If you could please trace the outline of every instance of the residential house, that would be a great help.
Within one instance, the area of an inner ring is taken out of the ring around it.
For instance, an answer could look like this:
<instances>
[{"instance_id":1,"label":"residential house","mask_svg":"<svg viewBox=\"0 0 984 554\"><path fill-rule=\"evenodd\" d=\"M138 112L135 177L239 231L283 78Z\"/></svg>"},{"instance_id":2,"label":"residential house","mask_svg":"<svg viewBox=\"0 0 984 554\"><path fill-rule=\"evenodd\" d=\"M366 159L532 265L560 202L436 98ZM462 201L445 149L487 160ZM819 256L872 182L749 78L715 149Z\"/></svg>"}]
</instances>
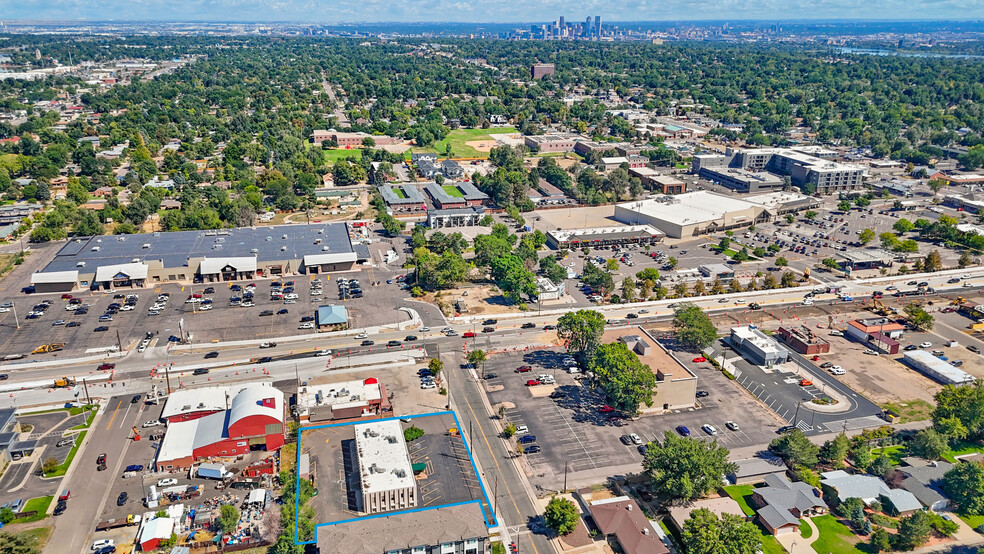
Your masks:
<instances>
[{"instance_id":1,"label":"residential house","mask_svg":"<svg viewBox=\"0 0 984 554\"><path fill-rule=\"evenodd\" d=\"M635 501L625 496L595 501L589 503L589 512L600 532L607 537L609 541L616 540L625 554L669 554L669 550L661 540L650 522Z\"/></svg>"},{"instance_id":2,"label":"residential house","mask_svg":"<svg viewBox=\"0 0 984 554\"><path fill-rule=\"evenodd\" d=\"M922 505L912 493L903 489L890 489L884 481L876 476L863 474L849 474L842 470L828 471L821 474L821 485L825 499L834 504L838 504L850 498L860 498L867 506L876 501L880 501L886 513L898 516L905 516L922 509Z\"/></svg>"},{"instance_id":3,"label":"residential house","mask_svg":"<svg viewBox=\"0 0 984 554\"><path fill-rule=\"evenodd\" d=\"M906 457L902 459L904 465L896 469L906 477L902 482L902 488L910 492L925 506L934 511L942 511L947 510L950 500L941 491L940 484L943 477L949 470L953 468L953 464L945 461L932 461L916 457Z\"/></svg>"},{"instance_id":4,"label":"residential house","mask_svg":"<svg viewBox=\"0 0 984 554\"><path fill-rule=\"evenodd\" d=\"M738 516L744 519L746 517L740 505L732 498L725 496L723 497L704 499L689 503L685 505L673 505L669 507L670 522L676 527L678 531L683 532L684 524L688 518L689 519L692 512L699 509L707 509L719 517L725 514L729 514Z\"/></svg>"},{"instance_id":5,"label":"residential house","mask_svg":"<svg viewBox=\"0 0 984 554\"><path fill-rule=\"evenodd\" d=\"M817 490L812 486L803 482L791 482L784 474L771 474L764 477L766 486L754 489L752 499L757 508L757 518L774 536L797 531L800 519L826 513L827 507Z\"/></svg>"}]
</instances>

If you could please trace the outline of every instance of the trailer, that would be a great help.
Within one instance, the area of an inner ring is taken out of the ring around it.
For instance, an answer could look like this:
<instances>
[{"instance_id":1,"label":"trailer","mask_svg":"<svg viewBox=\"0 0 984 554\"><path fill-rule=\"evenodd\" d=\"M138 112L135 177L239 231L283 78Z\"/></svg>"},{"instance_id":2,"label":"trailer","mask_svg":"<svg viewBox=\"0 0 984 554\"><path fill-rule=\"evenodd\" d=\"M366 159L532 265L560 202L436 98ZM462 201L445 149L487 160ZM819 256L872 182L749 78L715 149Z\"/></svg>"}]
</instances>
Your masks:
<instances>
[{"instance_id":1,"label":"trailer","mask_svg":"<svg viewBox=\"0 0 984 554\"><path fill-rule=\"evenodd\" d=\"M95 531L104 531L139 524L141 520L141 515L131 514L124 518L114 518L101 522L96 526Z\"/></svg>"},{"instance_id":2,"label":"trailer","mask_svg":"<svg viewBox=\"0 0 984 554\"><path fill-rule=\"evenodd\" d=\"M196 470L196 476L200 478L223 480L227 478L232 477L232 473L226 470L224 464L212 463L203 463L198 466Z\"/></svg>"}]
</instances>

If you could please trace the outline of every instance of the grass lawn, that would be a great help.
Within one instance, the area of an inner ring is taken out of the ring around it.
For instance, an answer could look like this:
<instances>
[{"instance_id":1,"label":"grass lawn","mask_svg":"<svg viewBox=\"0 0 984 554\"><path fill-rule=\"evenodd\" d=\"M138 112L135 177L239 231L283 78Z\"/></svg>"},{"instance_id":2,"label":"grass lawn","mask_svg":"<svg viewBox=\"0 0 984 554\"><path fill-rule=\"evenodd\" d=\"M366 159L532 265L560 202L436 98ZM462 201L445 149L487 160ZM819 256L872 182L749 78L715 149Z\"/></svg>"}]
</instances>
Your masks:
<instances>
[{"instance_id":1,"label":"grass lawn","mask_svg":"<svg viewBox=\"0 0 984 554\"><path fill-rule=\"evenodd\" d=\"M510 127L501 127L485 129L459 129L451 130L445 140L436 143L431 148L417 149L421 152L435 152L443 155L446 151L446 146L450 143L453 157L466 158L488 158L488 152L480 151L465 143L472 141L493 140L490 134L507 134L519 132L514 128Z\"/></svg>"},{"instance_id":2,"label":"grass lawn","mask_svg":"<svg viewBox=\"0 0 984 554\"><path fill-rule=\"evenodd\" d=\"M77 415L86 410L93 410L97 409L97 405L88 405L84 406L67 408L57 408L38 411L22 414L22 417L31 415L51 413L64 411L68 411L70 415Z\"/></svg>"},{"instance_id":3,"label":"grass lawn","mask_svg":"<svg viewBox=\"0 0 984 554\"><path fill-rule=\"evenodd\" d=\"M19 253L15 254L0 254L0 278L4 275L16 265L23 262L24 256Z\"/></svg>"},{"instance_id":4,"label":"grass lawn","mask_svg":"<svg viewBox=\"0 0 984 554\"><path fill-rule=\"evenodd\" d=\"M87 429L91 425L94 418L97 412L98 408L97 406L88 406L85 408L91 408L85 423L78 425L72 428L72 430L78 430ZM71 409L75 411L75 408ZM80 411L83 408L79 408Z\"/></svg>"},{"instance_id":5,"label":"grass lawn","mask_svg":"<svg viewBox=\"0 0 984 554\"><path fill-rule=\"evenodd\" d=\"M906 449L904 445L896 445L880 448L875 448L871 450L872 457L872 461L878 457L883 455L889 457L894 465L897 466L901 465L901 458L907 455Z\"/></svg>"},{"instance_id":6,"label":"grass lawn","mask_svg":"<svg viewBox=\"0 0 984 554\"><path fill-rule=\"evenodd\" d=\"M324 150L325 159L329 162L333 163L339 160L348 158L349 156L353 156L356 160L361 159L362 155L361 149L347 149L341 148L339 149L334 149Z\"/></svg>"},{"instance_id":7,"label":"grass lawn","mask_svg":"<svg viewBox=\"0 0 984 554\"><path fill-rule=\"evenodd\" d=\"M75 443L64 463L60 465L53 471L44 476L48 478L63 476L70 466L79 447L82 443L85 435L87 431L83 431L78 434Z\"/></svg>"},{"instance_id":8,"label":"grass lawn","mask_svg":"<svg viewBox=\"0 0 984 554\"><path fill-rule=\"evenodd\" d=\"M820 533L812 546L817 553L822 554L836 553L841 554L847 554L862 553L855 546L859 539L846 527L842 524L832 515L826 515L811 518Z\"/></svg>"},{"instance_id":9,"label":"grass lawn","mask_svg":"<svg viewBox=\"0 0 984 554\"><path fill-rule=\"evenodd\" d=\"M31 511L35 511L38 513L33 516L29 516L22 518L16 519L11 523L25 523L38 521L47 517L46 511L53 500L53 496L47 496L29 499L22 510L25 512Z\"/></svg>"},{"instance_id":10,"label":"grass lawn","mask_svg":"<svg viewBox=\"0 0 984 554\"><path fill-rule=\"evenodd\" d=\"M756 514L755 510L751 507L750 502L754 489L753 485L736 485L722 488L726 493L740 505L743 512L748 516L753 516Z\"/></svg>"},{"instance_id":11,"label":"grass lawn","mask_svg":"<svg viewBox=\"0 0 984 554\"><path fill-rule=\"evenodd\" d=\"M984 525L984 515L966 516L959 516L967 525L973 529L975 529L979 526Z\"/></svg>"},{"instance_id":12,"label":"grass lawn","mask_svg":"<svg viewBox=\"0 0 984 554\"><path fill-rule=\"evenodd\" d=\"M905 401L884 403L881 408L893 411L900 415L898 423L906 423L918 421L929 420L933 409L933 405L925 400L917 399Z\"/></svg>"},{"instance_id":13,"label":"grass lawn","mask_svg":"<svg viewBox=\"0 0 984 554\"><path fill-rule=\"evenodd\" d=\"M805 540L811 537L813 533L812 527L807 524L805 520L801 519L799 529L801 535Z\"/></svg>"},{"instance_id":14,"label":"grass lawn","mask_svg":"<svg viewBox=\"0 0 984 554\"><path fill-rule=\"evenodd\" d=\"M984 447L979 443L967 441L957 441L951 450L943 454L943 458L951 463L955 463L955 457L968 454L979 453L984 453Z\"/></svg>"},{"instance_id":15,"label":"grass lawn","mask_svg":"<svg viewBox=\"0 0 984 554\"><path fill-rule=\"evenodd\" d=\"M406 194L401 187L394 187L391 189L397 197L401 199L405 199L406 198Z\"/></svg>"},{"instance_id":16,"label":"grass lawn","mask_svg":"<svg viewBox=\"0 0 984 554\"><path fill-rule=\"evenodd\" d=\"M36 547L38 553L39 552L43 551L53 531L53 527L49 526L47 527L40 527L23 531L15 534L18 536L26 539L27 544Z\"/></svg>"},{"instance_id":17,"label":"grass lawn","mask_svg":"<svg viewBox=\"0 0 984 554\"><path fill-rule=\"evenodd\" d=\"M449 195L456 198L463 198L463 194L457 186L453 185L442 185L442 189Z\"/></svg>"}]
</instances>

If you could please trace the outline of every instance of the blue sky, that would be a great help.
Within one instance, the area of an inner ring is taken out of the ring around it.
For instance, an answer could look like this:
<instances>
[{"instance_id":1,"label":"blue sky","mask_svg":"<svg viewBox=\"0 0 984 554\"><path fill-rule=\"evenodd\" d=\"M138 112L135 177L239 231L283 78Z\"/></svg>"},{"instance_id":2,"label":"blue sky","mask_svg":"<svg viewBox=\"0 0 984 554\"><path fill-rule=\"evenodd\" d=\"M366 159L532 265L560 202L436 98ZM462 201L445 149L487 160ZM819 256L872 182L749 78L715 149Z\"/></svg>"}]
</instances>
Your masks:
<instances>
[{"instance_id":1,"label":"blue sky","mask_svg":"<svg viewBox=\"0 0 984 554\"><path fill-rule=\"evenodd\" d=\"M317 23L385 22L547 22L563 15L570 21L583 21L587 15L600 15L607 21L630 21L740 19L770 20L783 19L902 19L953 20L984 19L984 0L717 0L607 0L420 0L0 0L0 19L92 20L239 21L291 21Z\"/></svg>"}]
</instances>

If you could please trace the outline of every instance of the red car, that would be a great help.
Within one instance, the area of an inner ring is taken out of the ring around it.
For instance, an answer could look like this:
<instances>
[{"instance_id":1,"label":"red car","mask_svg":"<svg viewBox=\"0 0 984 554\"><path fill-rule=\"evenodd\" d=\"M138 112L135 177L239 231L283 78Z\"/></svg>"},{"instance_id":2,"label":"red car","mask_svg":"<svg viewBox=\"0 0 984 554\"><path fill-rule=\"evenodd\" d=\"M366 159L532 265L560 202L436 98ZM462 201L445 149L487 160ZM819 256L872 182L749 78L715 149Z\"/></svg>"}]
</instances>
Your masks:
<instances>
[{"instance_id":1,"label":"red car","mask_svg":"<svg viewBox=\"0 0 984 554\"><path fill-rule=\"evenodd\" d=\"M69 300L73 298L73 295L69 294L66 293L66 294L61 295L61 298L64 299L69 299Z\"/></svg>"},{"instance_id":2,"label":"red car","mask_svg":"<svg viewBox=\"0 0 984 554\"><path fill-rule=\"evenodd\" d=\"M97 462L97 465L106 463L107 457L108 456L105 453L98 455L96 462Z\"/></svg>"},{"instance_id":3,"label":"red car","mask_svg":"<svg viewBox=\"0 0 984 554\"><path fill-rule=\"evenodd\" d=\"M695 357L692 361L696 363L706 362L707 361L705 357L701 356L697 356L699 357Z\"/></svg>"},{"instance_id":4,"label":"red car","mask_svg":"<svg viewBox=\"0 0 984 554\"><path fill-rule=\"evenodd\" d=\"M615 409L608 405L604 405L606 406L603 406L598 409L599 413L607 413L615 411L613 410Z\"/></svg>"},{"instance_id":5,"label":"red car","mask_svg":"<svg viewBox=\"0 0 984 554\"><path fill-rule=\"evenodd\" d=\"M465 338L472 338L476 336L476 333L471 331L467 331L461 335Z\"/></svg>"},{"instance_id":6,"label":"red car","mask_svg":"<svg viewBox=\"0 0 984 554\"><path fill-rule=\"evenodd\" d=\"M536 386L541 384L539 380L534 379L526 381L526 386Z\"/></svg>"},{"instance_id":7,"label":"red car","mask_svg":"<svg viewBox=\"0 0 984 554\"><path fill-rule=\"evenodd\" d=\"M111 370L115 368L115 363L104 363L98 366L99 371L100 370Z\"/></svg>"},{"instance_id":8,"label":"red car","mask_svg":"<svg viewBox=\"0 0 984 554\"><path fill-rule=\"evenodd\" d=\"M532 370L532 366L525 365L518 367L518 368L514 371L519 373L528 372Z\"/></svg>"}]
</instances>

